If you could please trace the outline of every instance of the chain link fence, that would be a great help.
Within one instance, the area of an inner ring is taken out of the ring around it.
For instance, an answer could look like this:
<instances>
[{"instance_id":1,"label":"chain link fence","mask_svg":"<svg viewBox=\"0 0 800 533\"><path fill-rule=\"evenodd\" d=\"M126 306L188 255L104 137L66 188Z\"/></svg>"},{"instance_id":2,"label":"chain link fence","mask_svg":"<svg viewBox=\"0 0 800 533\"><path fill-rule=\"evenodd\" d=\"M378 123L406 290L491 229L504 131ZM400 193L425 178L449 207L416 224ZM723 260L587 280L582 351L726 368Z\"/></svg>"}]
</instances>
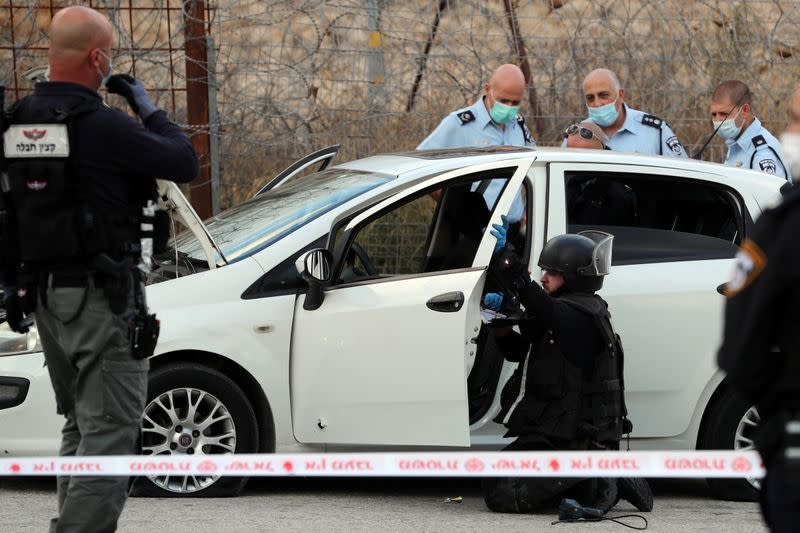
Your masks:
<instances>
[{"instance_id":1,"label":"chain link fence","mask_svg":"<svg viewBox=\"0 0 800 533\"><path fill-rule=\"evenodd\" d=\"M117 72L135 71L165 109L192 130L210 134L212 148L206 165L218 165L220 206L225 207L249 197L269 176L310 151L331 144L342 144L341 160L383 152L413 149L448 112L475 101L492 71L503 62L519 63L531 78L523 111L539 145L558 144L563 127L586 114L581 95L582 78L594 67L607 67L619 73L630 105L666 119L691 151L701 145L711 130L706 111L711 90L722 79L737 78L749 84L754 94L756 113L771 131L778 133L785 125L787 97L800 81L800 0L208 0L200 25L208 39L208 64L187 61L199 69L189 78L209 84L205 92L187 90L186 25L193 0L97 0L81 3L106 11L119 32L114 65ZM21 74L46 62L46 30L54 10L70 2L0 0L0 79L19 97L32 87ZM187 106L205 97L209 124L188 124ZM703 158L722 161L725 146L714 140Z\"/></svg>"}]
</instances>

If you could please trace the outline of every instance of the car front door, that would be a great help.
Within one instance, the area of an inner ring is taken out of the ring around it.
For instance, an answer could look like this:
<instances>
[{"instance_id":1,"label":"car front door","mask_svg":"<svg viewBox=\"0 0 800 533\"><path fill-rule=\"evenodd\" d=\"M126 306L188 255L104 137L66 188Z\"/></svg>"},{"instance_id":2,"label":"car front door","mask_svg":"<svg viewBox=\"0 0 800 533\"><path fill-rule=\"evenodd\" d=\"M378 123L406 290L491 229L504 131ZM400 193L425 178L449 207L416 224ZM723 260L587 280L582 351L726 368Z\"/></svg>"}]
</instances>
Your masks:
<instances>
[{"instance_id":1,"label":"car front door","mask_svg":"<svg viewBox=\"0 0 800 533\"><path fill-rule=\"evenodd\" d=\"M294 434L299 442L332 444L464 446L470 445L466 379L475 356L474 339L480 327L480 302L487 269L496 240L484 229L507 212L534 158L483 165L441 175L414 186L374 206L349 221L337 238L337 251L343 262L334 269L334 283L326 289L321 307L310 312L303 308L304 295L297 300L291 352L291 393ZM487 179L504 180L504 191L493 205L487 205L478 188Z\"/></svg>"}]
</instances>

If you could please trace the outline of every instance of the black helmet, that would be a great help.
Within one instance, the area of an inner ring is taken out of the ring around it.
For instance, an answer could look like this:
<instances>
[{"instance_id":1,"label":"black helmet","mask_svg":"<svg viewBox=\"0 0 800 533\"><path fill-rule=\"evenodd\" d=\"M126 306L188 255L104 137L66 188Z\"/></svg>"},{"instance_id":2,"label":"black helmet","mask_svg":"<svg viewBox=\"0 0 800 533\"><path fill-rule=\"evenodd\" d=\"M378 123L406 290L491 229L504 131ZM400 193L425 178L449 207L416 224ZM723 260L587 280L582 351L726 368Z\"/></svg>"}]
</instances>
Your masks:
<instances>
[{"instance_id":1,"label":"black helmet","mask_svg":"<svg viewBox=\"0 0 800 533\"><path fill-rule=\"evenodd\" d=\"M603 282L603 276L607 275L610 269L613 236L607 233L591 230L573 234L566 234L557 236L549 240L545 245L540 255L538 265L546 271L563 273L565 281L565 288L570 291L585 292L594 292L601 289Z\"/></svg>"}]
</instances>

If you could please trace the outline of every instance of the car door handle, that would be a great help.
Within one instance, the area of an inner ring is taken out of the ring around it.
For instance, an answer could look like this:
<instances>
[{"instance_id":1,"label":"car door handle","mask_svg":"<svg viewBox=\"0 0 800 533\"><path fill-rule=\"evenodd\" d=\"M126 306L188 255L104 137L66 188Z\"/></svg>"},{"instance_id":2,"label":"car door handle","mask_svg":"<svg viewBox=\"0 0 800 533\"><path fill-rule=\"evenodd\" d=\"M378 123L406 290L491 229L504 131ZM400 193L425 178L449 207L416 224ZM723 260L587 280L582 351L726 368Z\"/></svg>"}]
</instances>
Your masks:
<instances>
[{"instance_id":1,"label":"car door handle","mask_svg":"<svg viewBox=\"0 0 800 533\"><path fill-rule=\"evenodd\" d=\"M725 295L725 292L728 282L727 282L720 284L716 289L719 294L724 295Z\"/></svg>"},{"instance_id":2,"label":"car door handle","mask_svg":"<svg viewBox=\"0 0 800 533\"><path fill-rule=\"evenodd\" d=\"M431 298L426 302L427 307L433 311L442 312L457 312L463 307L464 301L464 294L459 291L455 291L438 295Z\"/></svg>"}]
</instances>

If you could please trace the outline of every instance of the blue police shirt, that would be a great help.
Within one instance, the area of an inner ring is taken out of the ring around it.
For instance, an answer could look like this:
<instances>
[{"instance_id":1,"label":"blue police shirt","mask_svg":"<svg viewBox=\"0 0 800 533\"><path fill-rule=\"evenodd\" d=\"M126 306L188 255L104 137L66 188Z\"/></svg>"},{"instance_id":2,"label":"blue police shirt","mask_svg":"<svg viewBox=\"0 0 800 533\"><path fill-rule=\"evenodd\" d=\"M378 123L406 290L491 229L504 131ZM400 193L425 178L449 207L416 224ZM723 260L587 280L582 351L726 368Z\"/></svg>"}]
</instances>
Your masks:
<instances>
[{"instance_id":1,"label":"blue police shirt","mask_svg":"<svg viewBox=\"0 0 800 533\"><path fill-rule=\"evenodd\" d=\"M730 166L751 169L783 177L788 180L792 180L790 174L783 163L784 155L781 144L769 131L764 128L756 117L751 124L740 135L736 140L730 139L726 141L728 152L724 164Z\"/></svg>"},{"instance_id":2,"label":"blue police shirt","mask_svg":"<svg viewBox=\"0 0 800 533\"><path fill-rule=\"evenodd\" d=\"M499 146L535 146L535 143L521 115L508 123L501 129L491 118L482 98L471 106L458 110L446 116L429 136L417 146L417 150L425 150L449 148Z\"/></svg>"},{"instance_id":3,"label":"blue police shirt","mask_svg":"<svg viewBox=\"0 0 800 533\"><path fill-rule=\"evenodd\" d=\"M607 146L613 151L632 152L650 155L661 155L677 157L687 157L686 151L677 137L666 122L660 118L629 107L623 103L626 113L626 117L621 127L607 142ZM566 139L561 145L566 146Z\"/></svg>"}]
</instances>

